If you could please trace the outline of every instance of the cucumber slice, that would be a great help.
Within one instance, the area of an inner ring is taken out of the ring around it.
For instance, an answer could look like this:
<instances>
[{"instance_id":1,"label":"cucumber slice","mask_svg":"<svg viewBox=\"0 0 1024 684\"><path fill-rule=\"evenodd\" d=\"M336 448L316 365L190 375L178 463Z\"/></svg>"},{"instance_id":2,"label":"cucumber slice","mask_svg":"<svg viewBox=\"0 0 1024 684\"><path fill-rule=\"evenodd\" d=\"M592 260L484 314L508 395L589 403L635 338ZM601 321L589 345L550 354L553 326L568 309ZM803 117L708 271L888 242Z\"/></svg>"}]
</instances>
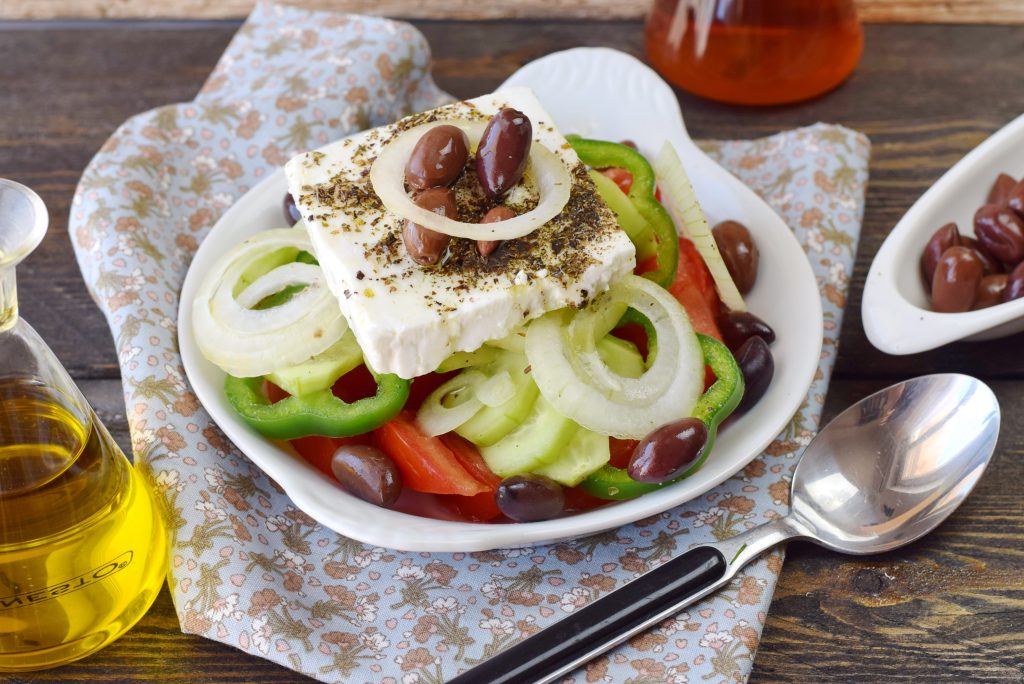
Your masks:
<instances>
[{"instance_id":1,"label":"cucumber slice","mask_svg":"<svg viewBox=\"0 0 1024 684\"><path fill-rule=\"evenodd\" d=\"M560 415L541 395L534 404L533 409L525 420L515 429L499 441L489 446L481 447L480 452L490 469L500 476L505 477L531 471L560 457L564 449L578 429L576 424Z\"/></svg>"},{"instance_id":2,"label":"cucumber slice","mask_svg":"<svg viewBox=\"0 0 1024 684\"><path fill-rule=\"evenodd\" d=\"M501 351L491 347L484 346L477 350L470 352L457 352L453 354L440 364L436 371L439 373L444 373L462 369L474 366L480 366L492 363L498 360Z\"/></svg>"},{"instance_id":3,"label":"cucumber slice","mask_svg":"<svg viewBox=\"0 0 1024 684\"><path fill-rule=\"evenodd\" d=\"M633 343L609 335L598 340L596 346L597 352L606 365L615 373L623 377L634 378L640 377L646 369L646 364L641 354Z\"/></svg>"},{"instance_id":4,"label":"cucumber slice","mask_svg":"<svg viewBox=\"0 0 1024 684\"><path fill-rule=\"evenodd\" d=\"M501 406L515 395L516 385L508 371L499 369L496 373L474 386L475 395L486 407L494 407Z\"/></svg>"},{"instance_id":5,"label":"cucumber slice","mask_svg":"<svg viewBox=\"0 0 1024 684\"><path fill-rule=\"evenodd\" d=\"M352 331L348 329L339 341L320 354L301 364L276 371L265 377L291 395L301 396L329 388L343 375L362 363L363 358L361 350Z\"/></svg>"},{"instance_id":6,"label":"cucumber slice","mask_svg":"<svg viewBox=\"0 0 1024 684\"><path fill-rule=\"evenodd\" d=\"M268 253L252 261L243 272L235 286L232 293L234 297L238 297L241 293L261 276L273 270L278 267L295 261L300 249L293 247L284 247Z\"/></svg>"},{"instance_id":7,"label":"cucumber slice","mask_svg":"<svg viewBox=\"0 0 1024 684\"><path fill-rule=\"evenodd\" d=\"M637 252L637 261L640 262L655 255L657 251L656 239L650 226L629 198L613 180L598 171L592 169L588 173L594 183L598 193L615 215L619 225L635 245Z\"/></svg>"},{"instance_id":8,"label":"cucumber slice","mask_svg":"<svg viewBox=\"0 0 1024 684\"><path fill-rule=\"evenodd\" d=\"M527 418L539 395L539 390L532 381L517 388L516 394L508 402L498 407L484 407L468 421L457 428L455 432L480 447L493 445L513 431Z\"/></svg>"},{"instance_id":9,"label":"cucumber slice","mask_svg":"<svg viewBox=\"0 0 1024 684\"><path fill-rule=\"evenodd\" d=\"M565 486L575 486L588 476L608 463L610 459L610 446L608 437L584 428L579 428L563 451L554 461L533 470L534 473L545 476Z\"/></svg>"},{"instance_id":10,"label":"cucumber slice","mask_svg":"<svg viewBox=\"0 0 1024 684\"><path fill-rule=\"evenodd\" d=\"M495 444L515 429L527 418L540 392L527 371L528 363L524 355L507 352L499 352L496 361L480 370L485 373L494 374L500 371L507 371L514 386L512 397L496 407L485 406L467 422L457 428L455 432L477 445L482 447Z\"/></svg>"}]
</instances>

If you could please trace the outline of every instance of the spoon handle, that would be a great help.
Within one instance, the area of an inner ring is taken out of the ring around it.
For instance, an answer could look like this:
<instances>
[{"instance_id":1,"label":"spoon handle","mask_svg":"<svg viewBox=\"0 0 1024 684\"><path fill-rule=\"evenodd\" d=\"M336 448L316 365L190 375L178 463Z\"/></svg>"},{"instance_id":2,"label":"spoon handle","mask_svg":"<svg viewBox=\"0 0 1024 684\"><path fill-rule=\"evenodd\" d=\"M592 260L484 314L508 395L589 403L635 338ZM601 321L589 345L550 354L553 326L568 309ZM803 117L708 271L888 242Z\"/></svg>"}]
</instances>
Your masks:
<instances>
[{"instance_id":1,"label":"spoon handle","mask_svg":"<svg viewBox=\"0 0 1024 684\"><path fill-rule=\"evenodd\" d=\"M701 545L669 561L577 611L551 626L451 680L448 684L519 684L547 682L578 667L599 654L675 614L683 606L726 576L727 561L717 548Z\"/></svg>"}]
</instances>

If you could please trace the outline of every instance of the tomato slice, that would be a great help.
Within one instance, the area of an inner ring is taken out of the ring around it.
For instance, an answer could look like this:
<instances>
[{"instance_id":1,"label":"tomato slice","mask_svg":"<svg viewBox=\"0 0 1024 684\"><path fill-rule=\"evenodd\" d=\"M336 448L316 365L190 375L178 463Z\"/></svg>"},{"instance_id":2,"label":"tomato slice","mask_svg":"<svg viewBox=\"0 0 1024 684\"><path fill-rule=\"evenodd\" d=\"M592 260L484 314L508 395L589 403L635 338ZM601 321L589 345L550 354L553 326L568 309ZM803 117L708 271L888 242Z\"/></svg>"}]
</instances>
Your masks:
<instances>
[{"instance_id":1,"label":"tomato slice","mask_svg":"<svg viewBox=\"0 0 1024 684\"><path fill-rule=\"evenodd\" d=\"M340 438L333 438L321 436L309 436L293 440L290 442L297 452L308 462L322 472L333 478L335 477L331 467L332 456L338 448L344 445L360 444L367 445L372 442L372 435L365 434L356 436Z\"/></svg>"},{"instance_id":2,"label":"tomato slice","mask_svg":"<svg viewBox=\"0 0 1024 684\"><path fill-rule=\"evenodd\" d=\"M489 522L501 517L502 513L498 507L496 501L495 492L488 491L471 496L457 496L451 495L438 497L446 508L459 517L469 522Z\"/></svg>"},{"instance_id":3,"label":"tomato slice","mask_svg":"<svg viewBox=\"0 0 1024 684\"><path fill-rule=\"evenodd\" d=\"M374 396L377 390L377 383L365 364L361 364L337 380L331 389L334 395L349 404L361 399Z\"/></svg>"},{"instance_id":4,"label":"tomato slice","mask_svg":"<svg viewBox=\"0 0 1024 684\"><path fill-rule=\"evenodd\" d=\"M495 491L503 479L493 472L486 463L475 445L456 433L447 433L439 437L442 443L451 450L456 459L465 470L476 479L489 487L491 491Z\"/></svg>"},{"instance_id":5,"label":"tomato slice","mask_svg":"<svg viewBox=\"0 0 1024 684\"><path fill-rule=\"evenodd\" d=\"M646 273L657 269L657 254L642 261L638 262L634 269L634 275L642 275Z\"/></svg>"},{"instance_id":6,"label":"tomato slice","mask_svg":"<svg viewBox=\"0 0 1024 684\"><path fill-rule=\"evenodd\" d=\"M622 468L628 467L630 461L634 450L639 443L639 440L626 440L609 437L610 455L610 464L615 467Z\"/></svg>"},{"instance_id":7,"label":"tomato slice","mask_svg":"<svg viewBox=\"0 0 1024 684\"><path fill-rule=\"evenodd\" d=\"M647 334L643 326L636 323L628 323L613 330L611 334L620 339L633 343L642 356L646 359L648 354L648 343Z\"/></svg>"},{"instance_id":8,"label":"tomato slice","mask_svg":"<svg viewBox=\"0 0 1024 684\"><path fill-rule=\"evenodd\" d=\"M601 173L615 182L623 193L628 195L633 183L633 178L631 173L626 169L619 167L608 167L600 170Z\"/></svg>"},{"instance_id":9,"label":"tomato slice","mask_svg":"<svg viewBox=\"0 0 1024 684\"><path fill-rule=\"evenodd\" d=\"M415 424L411 414L403 413L376 429L375 435L378 446L394 460L401 473L404 485L419 492L469 496L489 491L489 486L476 479L463 467L452 452L440 439L423 434Z\"/></svg>"},{"instance_id":10,"label":"tomato slice","mask_svg":"<svg viewBox=\"0 0 1024 684\"><path fill-rule=\"evenodd\" d=\"M264 391L266 392L267 396L271 403L275 403L289 396L288 392L287 392L273 383L268 381L264 381Z\"/></svg>"},{"instance_id":11,"label":"tomato slice","mask_svg":"<svg viewBox=\"0 0 1024 684\"><path fill-rule=\"evenodd\" d=\"M565 507L567 511L585 511L597 508L613 502L593 496L578 486L564 489L565 503Z\"/></svg>"},{"instance_id":12,"label":"tomato slice","mask_svg":"<svg viewBox=\"0 0 1024 684\"><path fill-rule=\"evenodd\" d=\"M472 522L485 522L493 520L502 514L496 503L495 493L502 480L486 464L475 445L455 433L447 433L439 437L443 444L449 448L457 460L469 474L488 487L487 491L471 496L446 496L440 497L447 508L460 517Z\"/></svg>"},{"instance_id":13,"label":"tomato slice","mask_svg":"<svg viewBox=\"0 0 1024 684\"><path fill-rule=\"evenodd\" d=\"M290 441L292 445L296 450L306 461L325 474L334 477L331 468L331 460L336 449L333 438L318 436L309 436Z\"/></svg>"},{"instance_id":14,"label":"tomato slice","mask_svg":"<svg viewBox=\"0 0 1024 684\"><path fill-rule=\"evenodd\" d=\"M696 332L707 335L721 341L722 337L716 322L721 306L711 274L693 243L688 238L680 238L679 262L675 280L668 289L685 309Z\"/></svg>"}]
</instances>

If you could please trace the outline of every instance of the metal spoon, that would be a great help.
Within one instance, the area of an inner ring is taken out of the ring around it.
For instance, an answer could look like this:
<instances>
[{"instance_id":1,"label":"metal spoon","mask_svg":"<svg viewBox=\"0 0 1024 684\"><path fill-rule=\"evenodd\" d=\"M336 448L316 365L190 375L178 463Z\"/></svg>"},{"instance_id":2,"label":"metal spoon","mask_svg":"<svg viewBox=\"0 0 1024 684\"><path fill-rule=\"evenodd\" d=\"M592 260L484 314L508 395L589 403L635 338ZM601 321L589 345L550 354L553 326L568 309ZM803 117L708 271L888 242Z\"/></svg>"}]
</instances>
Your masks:
<instances>
[{"instance_id":1,"label":"metal spoon","mask_svg":"<svg viewBox=\"0 0 1024 684\"><path fill-rule=\"evenodd\" d=\"M789 539L804 539L845 554L869 554L883 552L908 544L931 531L956 509L977 483L994 451L1000 423L1000 409L992 391L981 381L964 375L944 374L920 377L893 385L856 403L831 421L807 447L793 475L790 514L723 541L696 547L455 678L449 684L551 682L625 640L677 614L682 608L726 585L742 567L769 548Z\"/></svg>"}]
</instances>

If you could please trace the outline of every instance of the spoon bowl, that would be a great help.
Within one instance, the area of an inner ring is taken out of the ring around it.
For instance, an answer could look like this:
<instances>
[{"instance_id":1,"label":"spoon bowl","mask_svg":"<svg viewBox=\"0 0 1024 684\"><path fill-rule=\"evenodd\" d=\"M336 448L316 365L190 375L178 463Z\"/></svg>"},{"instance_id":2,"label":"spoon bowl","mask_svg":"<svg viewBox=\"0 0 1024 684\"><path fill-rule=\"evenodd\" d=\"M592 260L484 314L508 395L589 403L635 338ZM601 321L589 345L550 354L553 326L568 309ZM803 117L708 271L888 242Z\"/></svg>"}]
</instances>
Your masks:
<instances>
[{"instance_id":1,"label":"spoon bowl","mask_svg":"<svg viewBox=\"0 0 1024 684\"><path fill-rule=\"evenodd\" d=\"M677 614L684 607L724 586L750 561L773 546L790 539L804 539L850 555L879 553L903 546L927 534L951 514L977 484L995 448L1000 422L1000 409L992 391L983 382L965 375L941 374L906 380L860 400L829 423L805 450L793 476L790 514L723 541L693 548L451 681L455 684L484 681L499 684L527 681L544 684L567 674L608 649Z\"/></svg>"},{"instance_id":2,"label":"spoon bowl","mask_svg":"<svg viewBox=\"0 0 1024 684\"><path fill-rule=\"evenodd\" d=\"M879 553L907 544L925 535L951 514L978 482L994 450L1000 422L999 406L991 390L981 382L964 375L946 374L920 377L884 389L851 406L829 423L805 450L792 479L792 518L805 529L805 537L834 550L851 554Z\"/></svg>"}]
</instances>

